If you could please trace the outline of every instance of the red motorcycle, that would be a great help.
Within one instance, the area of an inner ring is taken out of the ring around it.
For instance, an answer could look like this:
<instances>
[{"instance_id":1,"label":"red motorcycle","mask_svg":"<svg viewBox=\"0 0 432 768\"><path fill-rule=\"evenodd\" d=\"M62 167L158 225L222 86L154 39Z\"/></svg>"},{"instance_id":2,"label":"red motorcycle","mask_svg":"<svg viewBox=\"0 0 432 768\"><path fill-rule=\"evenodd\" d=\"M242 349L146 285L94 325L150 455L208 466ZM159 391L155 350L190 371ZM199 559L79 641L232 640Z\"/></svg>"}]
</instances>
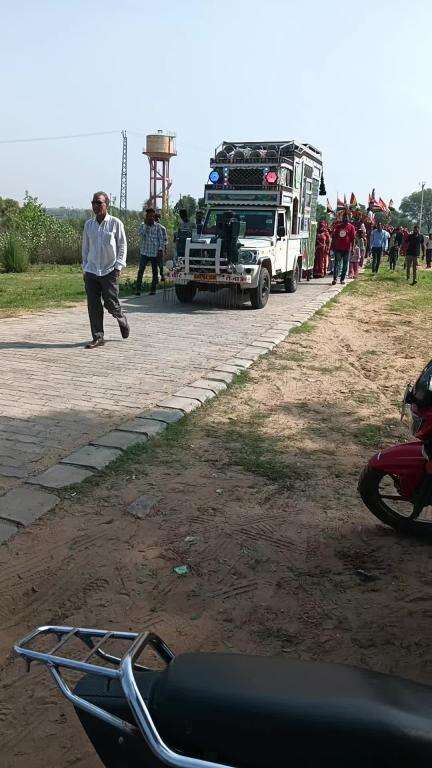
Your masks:
<instances>
[{"instance_id":1,"label":"red motorcycle","mask_svg":"<svg viewBox=\"0 0 432 768\"><path fill-rule=\"evenodd\" d=\"M394 446L379 452L372 457L360 476L358 489L363 501L370 511L383 522L401 533L427 537L432 536L432 361L430 361L421 373L414 385L407 386L403 400L401 418L408 412L412 434L416 439L410 442Z\"/></svg>"}]
</instances>

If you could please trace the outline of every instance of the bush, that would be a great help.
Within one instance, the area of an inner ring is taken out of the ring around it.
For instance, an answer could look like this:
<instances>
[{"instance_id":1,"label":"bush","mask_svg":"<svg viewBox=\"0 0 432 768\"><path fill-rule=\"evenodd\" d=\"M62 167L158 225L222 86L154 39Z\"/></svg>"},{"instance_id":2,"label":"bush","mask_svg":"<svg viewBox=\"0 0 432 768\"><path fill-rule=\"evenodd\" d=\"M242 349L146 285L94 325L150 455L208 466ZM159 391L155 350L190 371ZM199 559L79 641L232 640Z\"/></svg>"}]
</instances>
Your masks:
<instances>
[{"instance_id":1,"label":"bush","mask_svg":"<svg viewBox=\"0 0 432 768\"><path fill-rule=\"evenodd\" d=\"M5 271L19 273L28 271L29 261L28 255L22 243L15 234L9 234L6 237L2 245L0 256L1 261Z\"/></svg>"},{"instance_id":2,"label":"bush","mask_svg":"<svg viewBox=\"0 0 432 768\"><path fill-rule=\"evenodd\" d=\"M57 263L70 265L81 262L81 233L65 220L60 220L47 214L45 210L38 200L26 193L23 206L19 208L13 220L13 229L18 235L22 242L26 244L26 250L31 264Z\"/></svg>"}]
</instances>

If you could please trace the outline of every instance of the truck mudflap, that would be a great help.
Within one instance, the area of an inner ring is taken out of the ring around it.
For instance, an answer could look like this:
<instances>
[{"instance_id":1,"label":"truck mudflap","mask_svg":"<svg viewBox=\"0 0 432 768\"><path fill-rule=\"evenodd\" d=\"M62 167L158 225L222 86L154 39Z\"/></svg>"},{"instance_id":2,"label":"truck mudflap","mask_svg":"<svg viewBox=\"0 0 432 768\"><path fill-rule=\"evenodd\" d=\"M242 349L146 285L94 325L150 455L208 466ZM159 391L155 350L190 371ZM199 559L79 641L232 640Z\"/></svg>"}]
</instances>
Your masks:
<instances>
[{"instance_id":1,"label":"truck mudflap","mask_svg":"<svg viewBox=\"0 0 432 768\"><path fill-rule=\"evenodd\" d=\"M177 284L201 283L221 285L237 285L246 286L251 284L251 275L228 274L202 273L191 273L177 272L173 271L169 277Z\"/></svg>"}]
</instances>

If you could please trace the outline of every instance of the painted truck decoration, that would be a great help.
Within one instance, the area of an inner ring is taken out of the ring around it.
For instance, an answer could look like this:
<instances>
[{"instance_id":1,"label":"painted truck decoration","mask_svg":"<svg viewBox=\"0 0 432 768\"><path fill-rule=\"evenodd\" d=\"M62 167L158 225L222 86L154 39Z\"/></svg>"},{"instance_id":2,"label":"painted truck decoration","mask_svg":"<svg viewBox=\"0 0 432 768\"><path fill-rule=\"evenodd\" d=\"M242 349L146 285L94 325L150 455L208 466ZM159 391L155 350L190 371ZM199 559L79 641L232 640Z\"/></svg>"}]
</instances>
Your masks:
<instances>
[{"instance_id":1,"label":"painted truck decoration","mask_svg":"<svg viewBox=\"0 0 432 768\"><path fill-rule=\"evenodd\" d=\"M294 141L278 142L223 142L216 150L210 161L211 170L204 194L207 209L202 233L186 240L185 255L177 263L173 274L177 298L184 303L192 302L197 290L217 291L228 287L248 297L254 309L262 308L267 302L272 284L282 284L288 292L294 292L302 275L312 269L316 234L316 210L322 172L321 152L309 144L301 144Z\"/></svg>"}]
</instances>

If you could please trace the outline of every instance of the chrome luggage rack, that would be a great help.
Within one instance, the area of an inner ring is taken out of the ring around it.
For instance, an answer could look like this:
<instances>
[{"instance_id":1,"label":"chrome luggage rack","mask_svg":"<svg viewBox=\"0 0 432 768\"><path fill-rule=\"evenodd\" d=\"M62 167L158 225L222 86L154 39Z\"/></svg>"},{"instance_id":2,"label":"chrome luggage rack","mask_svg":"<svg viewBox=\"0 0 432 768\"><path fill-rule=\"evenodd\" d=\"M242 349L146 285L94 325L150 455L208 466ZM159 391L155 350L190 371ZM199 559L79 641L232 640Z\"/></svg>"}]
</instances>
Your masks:
<instances>
[{"instance_id":1,"label":"chrome luggage rack","mask_svg":"<svg viewBox=\"0 0 432 768\"><path fill-rule=\"evenodd\" d=\"M145 649L150 647L168 667L176 656L158 635L148 631L140 633L93 629L78 627L46 625L35 629L14 646L15 653L26 661L28 670L33 661L45 664L61 692L74 706L118 729L129 736L142 737L151 751L160 761L162 766L170 766L174 768L232 768L228 766L178 754L167 746L159 734L146 704L140 692L134 675L135 671L150 671L149 667L139 665L137 661ZM130 708L137 725L132 724L89 702L72 692L61 671L63 668L86 674L96 675L120 681L125 698ZM57 654L72 640L80 640L89 651L85 657L80 660ZM122 657L115 656L105 651L101 646L112 640L130 641L129 646ZM35 640L39 640L55 635L58 640L49 651L45 652L36 650L30 646ZM89 662L94 656L113 666L104 666Z\"/></svg>"}]
</instances>

